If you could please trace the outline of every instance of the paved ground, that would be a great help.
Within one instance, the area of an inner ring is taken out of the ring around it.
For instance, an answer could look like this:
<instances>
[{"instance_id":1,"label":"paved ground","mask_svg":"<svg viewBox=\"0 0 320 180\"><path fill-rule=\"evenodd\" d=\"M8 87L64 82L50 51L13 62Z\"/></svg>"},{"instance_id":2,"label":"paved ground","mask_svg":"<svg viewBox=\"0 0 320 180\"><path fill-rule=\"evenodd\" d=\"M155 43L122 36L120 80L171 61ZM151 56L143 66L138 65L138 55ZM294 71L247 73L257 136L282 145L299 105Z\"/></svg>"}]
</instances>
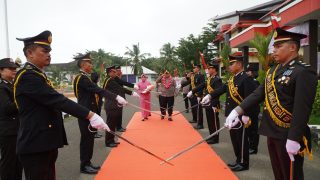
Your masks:
<instances>
[{"instance_id":1,"label":"paved ground","mask_svg":"<svg viewBox=\"0 0 320 180\"><path fill-rule=\"evenodd\" d=\"M81 174L79 168L80 164L79 157L79 141L80 135L77 121L73 118L68 118L65 123L69 145L59 150L59 156L56 164L57 174L57 180L93 180L95 176L89 175ZM265 180L274 179L268 154L266 144L266 138L261 136L258 154L250 156L250 170L236 173L239 179L254 180ZM220 135L220 143L216 145L210 145L213 149L226 163L233 162L235 158L233 153L228 131L224 130ZM304 167L305 177L306 180L312 180L319 179L320 175L320 161L319 150L318 153L314 154L314 159L311 161L306 158ZM111 149L104 146L104 138L95 139L95 146L94 150L93 163L101 165L106 158ZM134 113L138 110L128 106L125 108L123 120L125 126L129 121ZM197 131L204 137L208 135L208 129L207 128ZM176 105L174 109L179 111L185 109L182 103ZM138 104L138 100L130 97L127 99L132 103ZM187 119L191 119L191 113L183 113ZM154 97L152 102L157 104L157 99ZM183 98L177 97L176 102L180 101ZM154 106L152 110L158 110L158 106ZM220 120L224 122L224 117L220 115ZM103 110L103 116L105 116L105 112ZM204 125L207 126L206 119ZM179 157L183 159L183 156Z\"/></svg>"}]
</instances>

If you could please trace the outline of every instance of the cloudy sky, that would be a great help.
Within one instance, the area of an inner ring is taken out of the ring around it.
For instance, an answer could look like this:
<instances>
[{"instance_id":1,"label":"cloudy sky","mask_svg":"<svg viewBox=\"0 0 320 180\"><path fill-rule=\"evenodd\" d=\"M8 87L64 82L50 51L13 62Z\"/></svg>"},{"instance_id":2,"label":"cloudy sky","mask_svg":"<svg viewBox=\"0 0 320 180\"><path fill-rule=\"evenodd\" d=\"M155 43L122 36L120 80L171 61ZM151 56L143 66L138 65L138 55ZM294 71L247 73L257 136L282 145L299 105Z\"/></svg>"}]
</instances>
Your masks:
<instances>
[{"instance_id":1,"label":"cloudy sky","mask_svg":"<svg viewBox=\"0 0 320 180\"><path fill-rule=\"evenodd\" d=\"M14 39L17 37L28 37L36 35L45 30L49 30L53 33L52 52L52 63L71 62L74 54L88 50L96 50L100 47L107 52L111 52L117 55L123 56L127 46L131 48L133 44L140 43L140 48L143 53L150 53L154 56L159 56L159 51L162 45L169 42L174 45L177 45L179 39L192 34L199 35L209 19L218 15L222 15L237 10L241 10L270 0L224 0L220 1L214 0L7 0L7 4L9 27L10 56L13 58L20 57L24 62L25 60L22 50L24 44ZM0 0L0 58L6 56L4 17L4 0Z\"/></svg>"}]
</instances>

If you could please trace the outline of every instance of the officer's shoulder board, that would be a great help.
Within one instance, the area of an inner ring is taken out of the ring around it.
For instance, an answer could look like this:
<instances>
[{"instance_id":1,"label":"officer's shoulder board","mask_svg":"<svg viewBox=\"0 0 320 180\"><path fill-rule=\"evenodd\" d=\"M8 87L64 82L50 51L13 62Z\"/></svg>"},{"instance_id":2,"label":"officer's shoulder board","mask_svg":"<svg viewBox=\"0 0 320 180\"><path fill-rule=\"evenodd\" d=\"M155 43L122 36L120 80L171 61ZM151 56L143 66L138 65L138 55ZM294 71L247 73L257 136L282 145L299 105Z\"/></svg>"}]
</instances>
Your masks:
<instances>
[{"instance_id":1,"label":"officer's shoulder board","mask_svg":"<svg viewBox=\"0 0 320 180\"><path fill-rule=\"evenodd\" d=\"M305 67L311 67L311 65L301 61L297 61L297 63L295 64Z\"/></svg>"}]
</instances>

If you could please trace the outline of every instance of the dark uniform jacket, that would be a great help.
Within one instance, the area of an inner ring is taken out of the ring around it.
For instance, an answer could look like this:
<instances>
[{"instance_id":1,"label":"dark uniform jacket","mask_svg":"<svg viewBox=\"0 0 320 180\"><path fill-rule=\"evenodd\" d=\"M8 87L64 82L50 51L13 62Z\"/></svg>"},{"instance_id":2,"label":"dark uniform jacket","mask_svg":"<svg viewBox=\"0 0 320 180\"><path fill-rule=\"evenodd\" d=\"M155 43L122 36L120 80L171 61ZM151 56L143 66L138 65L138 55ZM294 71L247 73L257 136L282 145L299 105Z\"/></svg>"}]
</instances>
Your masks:
<instances>
[{"instance_id":1,"label":"dark uniform jacket","mask_svg":"<svg viewBox=\"0 0 320 180\"><path fill-rule=\"evenodd\" d=\"M237 89L238 92L243 99L250 95L255 89L255 85L252 77L248 76L247 74L242 71L235 76L234 77L234 85ZM225 116L228 116L233 109L238 106L237 102L233 100L230 94L228 86L228 83L226 83L220 88L216 90L212 93L210 93L211 97L214 98L221 95L226 92L226 101L225 112ZM246 115L250 116L250 112L248 112L244 115Z\"/></svg>"},{"instance_id":2,"label":"dark uniform jacket","mask_svg":"<svg viewBox=\"0 0 320 180\"><path fill-rule=\"evenodd\" d=\"M192 90L193 94L197 93L198 92L203 90L204 88L204 94L208 94L212 93L216 90L220 88L222 88L223 84L221 79L217 76L213 76L211 77L210 77L203 83L198 86ZM219 109L220 105L219 96L214 97L216 98L211 98L211 107L218 107ZM210 86L210 88L208 88L208 83Z\"/></svg>"},{"instance_id":3,"label":"dark uniform jacket","mask_svg":"<svg viewBox=\"0 0 320 180\"><path fill-rule=\"evenodd\" d=\"M116 95L99 87L98 86L98 85L93 82L88 74L82 71L79 72L81 73L77 75L74 81L74 92L78 100L78 103L85 107L89 108L90 110L94 112L98 112L99 108L99 101L95 95L95 94L99 94L99 97L105 97L106 100L110 100L110 99L114 100L116 97Z\"/></svg>"},{"instance_id":4,"label":"dark uniform jacket","mask_svg":"<svg viewBox=\"0 0 320 180\"><path fill-rule=\"evenodd\" d=\"M310 66L295 60L291 61L281 68L280 64L275 74L274 81L275 86L277 91L278 99L283 107L287 110L292 114L292 118L290 124L290 128L286 128L278 126L272 118L266 108L264 108L262 121L261 122L259 132L261 134L269 137L281 139L290 139L299 142L309 129L307 125L312 108L315 96L317 83L317 77L315 71L313 71ZM240 107L245 111L246 111L260 102L265 100L265 82L259 86L257 90L240 104ZM273 70L276 68L276 65L270 69Z\"/></svg>"},{"instance_id":5,"label":"dark uniform jacket","mask_svg":"<svg viewBox=\"0 0 320 180\"><path fill-rule=\"evenodd\" d=\"M89 113L89 110L81 106L54 90L50 82L42 71L30 63L27 63L17 74L14 83L15 101L18 107L19 112L20 124L17 140L17 154L23 154L41 152L52 150L62 147L67 144L66 134L65 132L61 110L74 116L85 119Z\"/></svg>"},{"instance_id":6,"label":"dark uniform jacket","mask_svg":"<svg viewBox=\"0 0 320 180\"><path fill-rule=\"evenodd\" d=\"M182 84L181 83L181 87L183 87L189 84L191 85L191 90L192 90L198 86L204 83L205 82L205 78L203 74L199 73L196 74L192 77L191 78L187 78L188 81ZM203 90L200 90L196 93L194 94L198 97L202 97L203 95Z\"/></svg>"},{"instance_id":7,"label":"dark uniform jacket","mask_svg":"<svg viewBox=\"0 0 320 180\"><path fill-rule=\"evenodd\" d=\"M127 94L131 95L132 93L133 92L123 87L119 84L117 82L115 79L116 78L112 78L108 76L107 76L103 84L103 88L117 95L121 95ZM119 107L117 101L113 100L105 100L105 109L107 113L111 111L116 109L120 109L122 107Z\"/></svg>"},{"instance_id":8,"label":"dark uniform jacket","mask_svg":"<svg viewBox=\"0 0 320 180\"><path fill-rule=\"evenodd\" d=\"M12 136L16 136L18 131L19 126L18 111L14 103L13 96L13 84L5 80L0 78L0 128L0 139L2 138L1 137Z\"/></svg>"},{"instance_id":9,"label":"dark uniform jacket","mask_svg":"<svg viewBox=\"0 0 320 180\"><path fill-rule=\"evenodd\" d=\"M128 82L121 79L121 78L117 76L114 78L115 80L121 87L126 86L132 88L134 87L134 84ZM125 98L125 91L120 91L121 94L119 94L121 97Z\"/></svg>"}]
</instances>

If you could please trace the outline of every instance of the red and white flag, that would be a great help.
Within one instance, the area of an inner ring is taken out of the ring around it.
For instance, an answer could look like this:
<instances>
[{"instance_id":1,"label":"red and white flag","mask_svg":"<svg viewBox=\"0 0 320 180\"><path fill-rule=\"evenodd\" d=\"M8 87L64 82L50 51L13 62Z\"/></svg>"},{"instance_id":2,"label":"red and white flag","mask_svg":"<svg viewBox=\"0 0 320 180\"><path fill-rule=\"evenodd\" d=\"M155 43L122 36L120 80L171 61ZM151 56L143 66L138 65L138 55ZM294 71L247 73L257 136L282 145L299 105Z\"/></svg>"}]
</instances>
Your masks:
<instances>
[{"instance_id":1,"label":"red and white flag","mask_svg":"<svg viewBox=\"0 0 320 180\"><path fill-rule=\"evenodd\" d=\"M277 20L277 16L273 13L270 14L271 20L271 22L273 30L274 30L279 27L280 27ZM268 54L272 54L274 49L273 45L274 43L274 38L272 35L272 37L269 44L268 49Z\"/></svg>"}]
</instances>

